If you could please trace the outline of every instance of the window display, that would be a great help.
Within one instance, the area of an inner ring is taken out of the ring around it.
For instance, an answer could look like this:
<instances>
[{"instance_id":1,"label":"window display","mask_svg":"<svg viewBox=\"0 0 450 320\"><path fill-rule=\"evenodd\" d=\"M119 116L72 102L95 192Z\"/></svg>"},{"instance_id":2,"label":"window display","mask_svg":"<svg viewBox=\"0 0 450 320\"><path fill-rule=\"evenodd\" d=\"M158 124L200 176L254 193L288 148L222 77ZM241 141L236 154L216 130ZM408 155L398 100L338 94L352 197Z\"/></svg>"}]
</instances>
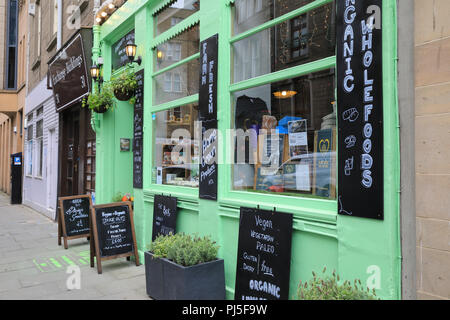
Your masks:
<instances>
[{"instance_id":1,"label":"window display","mask_svg":"<svg viewBox=\"0 0 450 320\"><path fill-rule=\"evenodd\" d=\"M233 173L234 189L261 192L272 192L288 194L309 194L320 197L335 199L335 189L336 113L334 101L335 87L335 72L333 68L322 71L245 90L234 93L234 125L236 132L234 151L235 163Z\"/></svg>"},{"instance_id":2,"label":"window display","mask_svg":"<svg viewBox=\"0 0 450 320\"><path fill-rule=\"evenodd\" d=\"M200 152L199 147L200 139L196 135L200 132L198 127L198 104L190 104L159 112L154 115L153 125L154 131L154 152L153 183L158 184L162 184L192 187L198 187L199 158Z\"/></svg>"}]
</instances>

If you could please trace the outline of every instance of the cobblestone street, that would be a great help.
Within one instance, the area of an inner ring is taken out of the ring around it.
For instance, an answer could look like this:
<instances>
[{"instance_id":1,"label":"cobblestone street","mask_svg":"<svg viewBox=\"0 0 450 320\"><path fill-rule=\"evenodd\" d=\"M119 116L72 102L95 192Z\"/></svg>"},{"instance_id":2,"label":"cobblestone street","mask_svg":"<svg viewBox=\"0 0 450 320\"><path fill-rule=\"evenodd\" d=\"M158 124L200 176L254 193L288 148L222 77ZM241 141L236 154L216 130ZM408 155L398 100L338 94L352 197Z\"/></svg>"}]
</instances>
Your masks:
<instances>
[{"instance_id":1,"label":"cobblestone street","mask_svg":"<svg viewBox=\"0 0 450 320\"><path fill-rule=\"evenodd\" d=\"M63 246L58 246L57 233L57 224L42 215L23 205L13 206L9 204L9 198L4 194L0 193L0 300L7 299L34 300L58 300L101 299L138 300L149 299L146 294L145 283L145 270L143 265L138 267L132 262L128 262L124 259L119 259L103 262L103 273L99 275L96 268L90 268L89 251L89 242L85 239L69 240L69 247L66 251ZM81 289L68 290L67 281L74 274L68 273L68 266L79 266Z\"/></svg>"}]
</instances>

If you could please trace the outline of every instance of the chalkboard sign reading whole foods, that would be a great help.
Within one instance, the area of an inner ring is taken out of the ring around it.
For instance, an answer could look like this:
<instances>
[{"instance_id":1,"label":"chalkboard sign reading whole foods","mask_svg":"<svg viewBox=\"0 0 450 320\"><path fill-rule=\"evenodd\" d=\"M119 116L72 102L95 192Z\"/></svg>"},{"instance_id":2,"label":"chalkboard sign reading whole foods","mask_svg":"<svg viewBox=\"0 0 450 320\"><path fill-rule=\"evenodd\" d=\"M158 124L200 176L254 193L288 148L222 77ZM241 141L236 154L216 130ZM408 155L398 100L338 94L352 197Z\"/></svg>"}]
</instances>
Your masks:
<instances>
[{"instance_id":1,"label":"chalkboard sign reading whole foods","mask_svg":"<svg viewBox=\"0 0 450 320\"><path fill-rule=\"evenodd\" d=\"M93 256L97 256L98 272L102 273L101 261L106 260L123 257L135 256L136 260L136 265L139 265L139 259L137 253L132 207L130 202L125 202L121 203L115 203L104 205L98 205L93 207L92 212L92 230L94 242L94 247L91 246L91 266L93 266Z\"/></svg>"},{"instance_id":2,"label":"chalkboard sign reading whole foods","mask_svg":"<svg viewBox=\"0 0 450 320\"><path fill-rule=\"evenodd\" d=\"M154 201L153 219L153 223L152 242L160 235L176 234L177 201L177 198L164 196L156 195Z\"/></svg>"},{"instance_id":3,"label":"chalkboard sign reading whole foods","mask_svg":"<svg viewBox=\"0 0 450 320\"><path fill-rule=\"evenodd\" d=\"M136 78L138 85L138 87L135 92L135 96L136 100L134 110L134 128L133 151L133 184L134 188L142 189L143 185L143 138L144 114L143 110L144 104L144 70L140 70L140 71L136 73Z\"/></svg>"},{"instance_id":4,"label":"chalkboard sign reading whole foods","mask_svg":"<svg viewBox=\"0 0 450 320\"><path fill-rule=\"evenodd\" d=\"M289 288L292 233L293 216L290 214L247 208L241 208L239 234L236 280L235 295L235 300L287 300L289 296Z\"/></svg>"},{"instance_id":5,"label":"chalkboard sign reading whole foods","mask_svg":"<svg viewBox=\"0 0 450 320\"><path fill-rule=\"evenodd\" d=\"M89 237L90 233L90 224L89 215L92 205L92 201L89 195L81 195L77 196L63 197L59 198L59 204L58 235L58 244L61 245L61 238L64 238L65 249L68 248L67 240L76 239L78 238Z\"/></svg>"},{"instance_id":6,"label":"chalkboard sign reading whole foods","mask_svg":"<svg viewBox=\"0 0 450 320\"><path fill-rule=\"evenodd\" d=\"M378 219L383 219L383 119L382 28L382 0L360 0L356 1L337 1L337 76L338 136L338 213L344 215Z\"/></svg>"}]
</instances>

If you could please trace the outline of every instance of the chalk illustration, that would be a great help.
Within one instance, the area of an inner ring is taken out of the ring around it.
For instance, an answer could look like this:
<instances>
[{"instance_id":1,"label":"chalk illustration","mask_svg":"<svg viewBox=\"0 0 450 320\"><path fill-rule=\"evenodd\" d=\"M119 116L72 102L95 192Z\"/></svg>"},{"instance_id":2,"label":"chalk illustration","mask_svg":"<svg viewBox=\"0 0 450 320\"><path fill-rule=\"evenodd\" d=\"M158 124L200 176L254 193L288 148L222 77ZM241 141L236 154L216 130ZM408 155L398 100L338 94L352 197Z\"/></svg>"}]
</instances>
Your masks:
<instances>
[{"instance_id":1,"label":"chalk illustration","mask_svg":"<svg viewBox=\"0 0 450 320\"><path fill-rule=\"evenodd\" d=\"M342 202L342 196L339 196L339 213L342 214L352 215L352 212L347 212L349 211L344 210Z\"/></svg>"},{"instance_id":2,"label":"chalk illustration","mask_svg":"<svg viewBox=\"0 0 450 320\"><path fill-rule=\"evenodd\" d=\"M357 140L355 136L353 135L349 135L351 136L346 137L344 141L346 145L346 148L351 148L355 146Z\"/></svg>"},{"instance_id":3,"label":"chalk illustration","mask_svg":"<svg viewBox=\"0 0 450 320\"><path fill-rule=\"evenodd\" d=\"M354 122L358 119L359 115L359 113L356 108L351 108L343 112L342 116L344 121Z\"/></svg>"}]
</instances>

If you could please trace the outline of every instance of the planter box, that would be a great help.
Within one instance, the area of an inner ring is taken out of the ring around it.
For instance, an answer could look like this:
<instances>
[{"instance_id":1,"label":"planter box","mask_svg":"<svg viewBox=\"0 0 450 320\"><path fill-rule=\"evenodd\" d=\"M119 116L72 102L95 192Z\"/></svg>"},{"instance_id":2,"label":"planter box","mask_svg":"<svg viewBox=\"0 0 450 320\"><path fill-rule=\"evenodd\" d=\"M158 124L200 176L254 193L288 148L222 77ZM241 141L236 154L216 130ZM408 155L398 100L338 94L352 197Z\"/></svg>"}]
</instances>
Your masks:
<instances>
[{"instance_id":1,"label":"planter box","mask_svg":"<svg viewBox=\"0 0 450 320\"><path fill-rule=\"evenodd\" d=\"M222 259L189 267L184 267L164 258L153 258L152 252L145 252L145 259L146 281L147 294L154 299L159 300L225 300L225 287L224 260Z\"/></svg>"}]
</instances>

